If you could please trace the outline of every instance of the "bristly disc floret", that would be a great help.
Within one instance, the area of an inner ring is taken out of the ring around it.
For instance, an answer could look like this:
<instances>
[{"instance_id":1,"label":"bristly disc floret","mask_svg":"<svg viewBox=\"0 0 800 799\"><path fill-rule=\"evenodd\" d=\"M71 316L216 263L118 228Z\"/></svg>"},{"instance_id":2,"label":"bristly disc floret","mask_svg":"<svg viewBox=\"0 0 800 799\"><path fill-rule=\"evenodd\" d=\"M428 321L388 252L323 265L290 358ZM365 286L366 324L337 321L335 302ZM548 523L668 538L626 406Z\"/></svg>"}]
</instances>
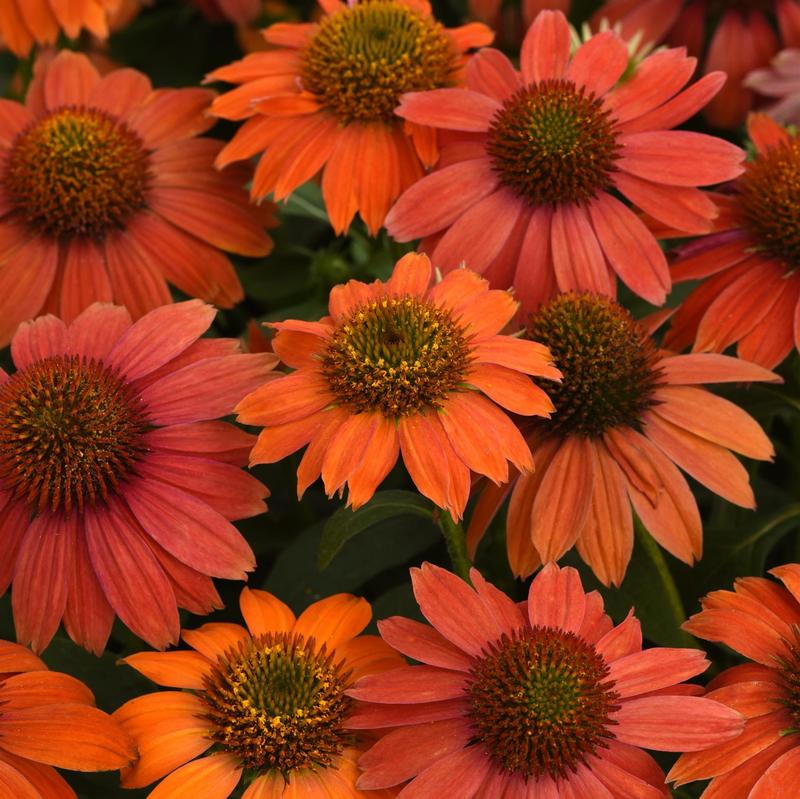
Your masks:
<instances>
[{"instance_id":1,"label":"bristly disc floret","mask_svg":"<svg viewBox=\"0 0 800 799\"><path fill-rule=\"evenodd\" d=\"M503 108L495 115L489 130L487 149L502 183L535 206L587 202L612 185L610 177L615 168L619 147L613 119L599 98L568 80L545 80L522 88L504 102Z\"/></svg>"},{"instance_id":2,"label":"bristly disc floret","mask_svg":"<svg viewBox=\"0 0 800 799\"><path fill-rule=\"evenodd\" d=\"M303 53L302 83L305 89L314 94L344 123L391 121L402 94L452 86L458 65L457 52L441 24L397 0L362 0L356 4L323 18L317 31Z\"/></svg>"},{"instance_id":3,"label":"bristly disc floret","mask_svg":"<svg viewBox=\"0 0 800 799\"><path fill-rule=\"evenodd\" d=\"M293 770L329 766L351 741L351 735L343 728L353 702L343 693L349 685L349 674L323 644L318 649L313 638L306 640L301 634L269 633L241 643L222 657L205 679L204 691L199 693L213 727L212 738L222 749L239 757L246 768L258 773L275 770L288 777Z\"/></svg>"},{"instance_id":4,"label":"bristly disc floret","mask_svg":"<svg viewBox=\"0 0 800 799\"><path fill-rule=\"evenodd\" d=\"M791 716L793 724L791 728L784 730L782 734L800 734L800 629L796 625L793 630L793 640L786 642L788 653L785 657L781 657L778 662L780 678L783 688L783 696L782 701Z\"/></svg>"},{"instance_id":5,"label":"bristly disc floret","mask_svg":"<svg viewBox=\"0 0 800 799\"><path fill-rule=\"evenodd\" d=\"M53 356L33 363L14 374L0 386L0 476L6 488L38 509L62 510L68 513L74 508L82 512L86 505L94 506L108 498L120 483L132 475L137 462L145 450L143 436L149 428L146 412L138 396L117 372L94 360L87 361L77 356Z\"/></svg>"},{"instance_id":6,"label":"bristly disc floret","mask_svg":"<svg viewBox=\"0 0 800 799\"><path fill-rule=\"evenodd\" d=\"M386 417L393 418L418 412L426 407L439 408L446 397L463 383L470 361L470 349L463 330L446 309L410 296L384 297L356 308L336 329L323 357L322 371L337 398L356 412L380 411Z\"/></svg>"},{"instance_id":7,"label":"bristly disc floret","mask_svg":"<svg viewBox=\"0 0 800 799\"><path fill-rule=\"evenodd\" d=\"M13 143L6 162L3 181L8 200L33 227L53 236L83 235L98 239L123 226L134 213L145 207L149 165L148 156L141 138L123 122L100 110L81 107L64 107L35 121L19 134Z\"/></svg>"},{"instance_id":8,"label":"bristly disc floret","mask_svg":"<svg viewBox=\"0 0 800 799\"><path fill-rule=\"evenodd\" d=\"M549 346L556 364L564 375L561 384L548 383L547 390L556 408L556 413L548 425L553 430L566 435L598 436L612 427L621 426L639 427L643 413L654 404L653 393L660 383L660 372L656 367L658 356L656 346L646 332L617 302L600 295L572 292L557 296L531 318L527 331L528 337Z\"/></svg>"},{"instance_id":9,"label":"bristly disc floret","mask_svg":"<svg viewBox=\"0 0 800 799\"><path fill-rule=\"evenodd\" d=\"M755 238L760 246L773 256L784 261L788 271L800 267L800 138L792 137L790 141L776 145L748 165L745 173L738 179L737 186L746 227Z\"/></svg>"},{"instance_id":10,"label":"bristly disc floret","mask_svg":"<svg viewBox=\"0 0 800 799\"><path fill-rule=\"evenodd\" d=\"M613 691L613 682L608 679L609 669L602 657L591 646L574 634L547 627L534 627L511 638L504 636L485 651L472 670L468 679L469 716L476 733L476 740L501 769L529 779L548 775L554 778L566 776L613 737L611 714L617 707L618 694Z\"/></svg>"}]
</instances>

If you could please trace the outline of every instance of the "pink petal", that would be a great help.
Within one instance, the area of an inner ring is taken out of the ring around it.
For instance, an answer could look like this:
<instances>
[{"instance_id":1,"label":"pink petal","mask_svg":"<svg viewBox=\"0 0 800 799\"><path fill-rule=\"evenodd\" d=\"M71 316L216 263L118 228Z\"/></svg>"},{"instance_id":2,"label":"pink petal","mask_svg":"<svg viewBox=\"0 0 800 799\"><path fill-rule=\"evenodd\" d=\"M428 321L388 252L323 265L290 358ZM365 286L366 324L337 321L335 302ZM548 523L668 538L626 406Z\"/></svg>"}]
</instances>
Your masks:
<instances>
[{"instance_id":1,"label":"pink petal","mask_svg":"<svg viewBox=\"0 0 800 799\"><path fill-rule=\"evenodd\" d=\"M710 664L702 651L691 649L674 649L661 647L633 653L615 660L610 665L609 679L615 680L614 690L624 698L652 692L673 686L705 671Z\"/></svg>"},{"instance_id":2,"label":"pink petal","mask_svg":"<svg viewBox=\"0 0 800 799\"><path fill-rule=\"evenodd\" d=\"M384 704L414 704L440 701L459 698L464 695L467 682L464 672L450 671L430 666L404 666L399 668L363 677L347 692L349 696L362 701Z\"/></svg>"},{"instance_id":3,"label":"pink petal","mask_svg":"<svg viewBox=\"0 0 800 799\"><path fill-rule=\"evenodd\" d=\"M445 669L467 672L472 666L472 660L461 650L430 626L403 617L395 616L378 622L378 627L382 638L392 647L405 656L429 665Z\"/></svg>"},{"instance_id":4,"label":"pink petal","mask_svg":"<svg viewBox=\"0 0 800 799\"><path fill-rule=\"evenodd\" d=\"M530 587L528 598L528 614L531 625L552 628L575 633L579 632L584 619L586 607L586 598L578 572L572 567L560 568L553 563L548 563L535 578Z\"/></svg>"},{"instance_id":5,"label":"pink petal","mask_svg":"<svg viewBox=\"0 0 800 799\"><path fill-rule=\"evenodd\" d=\"M544 10L538 15L526 34L522 44L520 59L523 78L528 83L536 83L546 80L563 78L569 59L571 37L568 23L561 12Z\"/></svg>"},{"instance_id":6,"label":"pink petal","mask_svg":"<svg viewBox=\"0 0 800 799\"><path fill-rule=\"evenodd\" d=\"M66 327L62 320L52 315L41 316L33 321L23 322L19 327L12 342L11 355L17 369L22 369L37 361L57 355L62 355L66 353L68 336Z\"/></svg>"},{"instance_id":7,"label":"pink petal","mask_svg":"<svg viewBox=\"0 0 800 799\"><path fill-rule=\"evenodd\" d=\"M471 746L446 756L439 760L419 775L397 795L397 799L440 799L444 796L457 796L461 799L473 799L492 764L479 746Z\"/></svg>"},{"instance_id":8,"label":"pink petal","mask_svg":"<svg viewBox=\"0 0 800 799\"><path fill-rule=\"evenodd\" d=\"M498 101L484 94L464 89L447 88L420 92L413 92L404 94L395 112L399 116L415 123L443 129L473 132L484 132L488 130L494 115L503 108Z\"/></svg>"},{"instance_id":9,"label":"pink petal","mask_svg":"<svg viewBox=\"0 0 800 799\"><path fill-rule=\"evenodd\" d=\"M612 31L606 31L594 35L577 49L566 72L565 78L573 81L579 86L583 86L587 92L592 92L598 97L603 95L617 83L628 67L628 49L618 34Z\"/></svg>"},{"instance_id":10,"label":"pink petal","mask_svg":"<svg viewBox=\"0 0 800 799\"><path fill-rule=\"evenodd\" d=\"M553 262L558 288L562 291L590 291L615 297L615 285L594 230L591 225L588 212L580 207L567 204L562 204L557 207L553 215L551 226L551 243Z\"/></svg>"},{"instance_id":11,"label":"pink petal","mask_svg":"<svg viewBox=\"0 0 800 799\"><path fill-rule=\"evenodd\" d=\"M708 383L747 382L781 382L782 378L769 370L748 361L720 354L706 353L693 353L665 357L658 363L658 367L671 385L682 384L686 385Z\"/></svg>"}]
</instances>

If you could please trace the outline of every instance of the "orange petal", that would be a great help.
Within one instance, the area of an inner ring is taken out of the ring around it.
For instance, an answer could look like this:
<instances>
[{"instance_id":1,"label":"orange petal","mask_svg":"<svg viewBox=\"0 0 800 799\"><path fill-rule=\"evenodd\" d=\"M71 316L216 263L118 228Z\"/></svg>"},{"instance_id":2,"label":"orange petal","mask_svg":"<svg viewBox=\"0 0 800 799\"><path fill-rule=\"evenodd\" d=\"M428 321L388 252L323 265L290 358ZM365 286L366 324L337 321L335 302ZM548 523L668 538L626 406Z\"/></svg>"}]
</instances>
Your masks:
<instances>
[{"instance_id":1,"label":"orange petal","mask_svg":"<svg viewBox=\"0 0 800 799\"><path fill-rule=\"evenodd\" d=\"M214 662L229 650L237 648L240 642L249 640L250 636L246 629L240 625L229 623L208 623L195 630L182 630L182 636L185 642Z\"/></svg>"},{"instance_id":2,"label":"orange petal","mask_svg":"<svg viewBox=\"0 0 800 799\"><path fill-rule=\"evenodd\" d=\"M4 708L17 709L57 704L83 704L89 706L94 706L94 697L91 691L80 681L66 674L48 671L34 671L5 678L0 687L0 700Z\"/></svg>"},{"instance_id":3,"label":"orange petal","mask_svg":"<svg viewBox=\"0 0 800 799\"><path fill-rule=\"evenodd\" d=\"M316 602L303 611L294 626L294 631L308 638L313 636L320 646L325 642L329 652L340 644L353 638L363 631L372 618L372 609L367 601L349 594L337 594Z\"/></svg>"},{"instance_id":4,"label":"orange petal","mask_svg":"<svg viewBox=\"0 0 800 799\"><path fill-rule=\"evenodd\" d=\"M289 632L295 623L296 617L290 608L275 596L265 591L251 589L245 586L240 596L240 609L251 635L255 637L264 634Z\"/></svg>"},{"instance_id":5,"label":"orange petal","mask_svg":"<svg viewBox=\"0 0 800 799\"><path fill-rule=\"evenodd\" d=\"M132 667L157 684L163 686L199 690L204 687L204 676L211 667L211 661L200 653L191 651L177 651L164 653L148 652L137 653L124 658L120 661Z\"/></svg>"},{"instance_id":6,"label":"orange petal","mask_svg":"<svg viewBox=\"0 0 800 799\"><path fill-rule=\"evenodd\" d=\"M174 771L161 781L149 795L148 799L227 799L236 787L241 777L242 769L237 758L227 754L214 754L191 762Z\"/></svg>"}]
</instances>

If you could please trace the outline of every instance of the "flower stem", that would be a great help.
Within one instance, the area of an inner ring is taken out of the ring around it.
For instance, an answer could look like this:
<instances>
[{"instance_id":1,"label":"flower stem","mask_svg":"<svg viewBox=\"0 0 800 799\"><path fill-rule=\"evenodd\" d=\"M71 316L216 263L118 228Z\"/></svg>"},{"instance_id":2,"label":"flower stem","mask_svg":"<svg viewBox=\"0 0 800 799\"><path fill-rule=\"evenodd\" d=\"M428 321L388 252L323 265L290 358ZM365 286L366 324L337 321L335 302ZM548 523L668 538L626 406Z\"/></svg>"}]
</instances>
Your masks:
<instances>
[{"instance_id":1,"label":"flower stem","mask_svg":"<svg viewBox=\"0 0 800 799\"><path fill-rule=\"evenodd\" d=\"M467 553L465 533L461 524L454 521L449 512L441 509L436 515L436 520L441 530L446 543L453 570L457 574L470 584L469 572L472 565Z\"/></svg>"}]
</instances>

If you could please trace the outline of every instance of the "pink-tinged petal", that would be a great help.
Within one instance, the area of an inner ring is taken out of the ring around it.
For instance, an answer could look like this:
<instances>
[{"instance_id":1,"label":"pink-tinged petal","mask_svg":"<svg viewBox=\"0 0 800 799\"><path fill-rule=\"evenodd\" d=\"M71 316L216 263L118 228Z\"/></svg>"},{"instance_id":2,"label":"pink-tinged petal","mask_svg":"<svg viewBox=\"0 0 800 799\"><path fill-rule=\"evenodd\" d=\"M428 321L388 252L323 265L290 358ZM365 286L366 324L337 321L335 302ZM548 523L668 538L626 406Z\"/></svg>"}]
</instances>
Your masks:
<instances>
[{"instance_id":1,"label":"pink-tinged petal","mask_svg":"<svg viewBox=\"0 0 800 799\"><path fill-rule=\"evenodd\" d=\"M57 629L66 606L69 582L70 551L78 532L75 512L65 519L60 514L40 512L30 525L20 545L15 566L12 599L17 640L40 653L49 643Z\"/></svg>"},{"instance_id":2,"label":"pink-tinged petal","mask_svg":"<svg viewBox=\"0 0 800 799\"><path fill-rule=\"evenodd\" d=\"M56 58L49 64L44 83L44 91L47 108L51 111L64 106L84 106L91 92L99 81L100 76L93 64L85 55L67 50L62 50Z\"/></svg>"},{"instance_id":3,"label":"pink-tinged petal","mask_svg":"<svg viewBox=\"0 0 800 799\"><path fill-rule=\"evenodd\" d=\"M775 453L772 443L756 420L735 404L706 390L687 386L662 386L655 392L654 397L659 404L654 407L652 412L671 423L705 439L746 456L761 460L771 460Z\"/></svg>"},{"instance_id":4,"label":"pink-tinged petal","mask_svg":"<svg viewBox=\"0 0 800 799\"><path fill-rule=\"evenodd\" d=\"M651 783L643 780L628 771L625 767L617 765L605 756L607 752L603 751L600 757L591 760L588 765L592 773L601 783L607 791L612 791L608 794L614 799L618 796L623 796L627 799L665 799L665 786L656 787ZM663 782L663 771L660 778Z\"/></svg>"},{"instance_id":5,"label":"pink-tinged petal","mask_svg":"<svg viewBox=\"0 0 800 799\"><path fill-rule=\"evenodd\" d=\"M210 458L219 462L240 466L245 465L254 441L253 436L230 424L223 422L212 421L181 425L177 425L150 431L145 438L147 445L160 452L181 453L196 457Z\"/></svg>"},{"instance_id":6,"label":"pink-tinged petal","mask_svg":"<svg viewBox=\"0 0 800 799\"><path fill-rule=\"evenodd\" d=\"M720 704L704 698L689 696L656 696L638 698L623 702L618 710L610 715L618 724L613 728L617 739L624 743L658 751L689 752L702 750L723 743L740 735L744 727L744 719L740 714Z\"/></svg>"},{"instance_id":7,"label":"pink-tinged petal","mask_svg":"<svg viewBox=\"0 0 800 799\"><path fill-rule=\"evenodd\" d=\"M363 773L358 782L359 789L364 790L386 788L406 782L437 761L465 747L472 734L469 723L464 719L450 719L442 721L398 729L383 737L359 759L359 766Z\"/></svg>"},{"instance_id":8,"label":"pink-tinged petal","mask_svg":"<svg viewBox=\"0 0 800 799\"><path fill-rule=\"evenodd\" d=\"M242 767L238 759L229 754L217 753L188 763L175 770L162 780L149 795L149 799L178 799L181 795L198 799L227 799L238 785L242 772Z\"/></svg>"},{"instance_id":9,"label":"pink-tinged petal","mask_svg":"<svg viewBox=\"0 0 800 799\"><path fill-rule=\"evenodd\" d=\"M414 593L423 614L432 625L447 639L469 655L478 656L487 644L500 638L502 630L473 589L456 575L430 563L424 563L421 568L411 569L411 576Z\"/></svg>"},{"instance_id":10,"label":"pink-tinged petal","mask_svg":"<svg viewBox=\"0 0 800 799\"><path fill-rule=\"evenodd\" d=\"M473 132L484 132L488 130L494 115L503 108L498 101L489 96L465 89L446 88L404 94L395 113L399 116L415 123L443 129Z\"/></svg>"},{"instance_id":11,"label":"pink-tinged petal","mask_svg":"<svg viewBox=\"0 0 800 799\"><path fill-rule=\"evenodd\" d=\"M685 51L678 48L671 48L654 53L640 63L631 77L605 98L606 105L620 124L635 119L660 106L674 96L689 80L696 67L696 59L685 57Z\"/></svg>"},{"instance_id":12,"label":"pink-tinged petal","mask_svg":"<svg viewBox=\"0 0 800 799\"><path fill-rule=\"evenodd\" d=\"M148 410L148 418L156 425L162 426L202 421L229 415L242 400L271 377L270 371L277 363L276 357L270 353L238 354L216 358L203 359L164 377L143 390L140 395ZM197 386L203 386L203 391L198 393Z\"/></svg>"},{"instance_id":13,"label":"pink-tinged petal","mask_svg":"<svg viewBox=\"0 0 800 799\"><path fill-rule=\"evenodd\" d=\"M181 636L186 643L213 663L219 658L224 656L231 650L238 649L240 643L248 641L250 636L247 630L238 624L226 623L206 623L197 629L189 630L182 630Z\"/></svg>"},{"instance_id":14,"label":"pink-tinged petal","mask_svg":"<svg viewBox=\"0 0 800 799\"><path fill-rule=\"evenodd\" d=\"M774 667L776 656L780 656L784 648L779 634L771 624L760 618L753 616L745 616L738 610L723 607L721 608L710 608L690 618L684 625L684 629L693 634L706 640L723 642L728 646L746 657L766 666Z\"/></svg>"},{"instance_id":15,"label":"pink-tinged petal","mask_svg":"<svg viewBox=\"0 0 800 799\"><path fill-rule=\"evenodd\" d=\"M644 179L672 186L705 186L734 179L743 172L743 152L737 147L725 141L703 134L687 131L658 131L627 135L621 138L621 157L615 162L619 169Z\"/></svg>"},{"instance_id":16,"label":"pink-tinged petal","mask_svg":"<svg viewBox=\"0 0 800 799\"><path fill-rule=\"evenodd\" d=\"M32 120L32 114L25 106L15 101L7 99L0 99L0 146L5 147L10 147L20 131L28 125Z\"/></svg>"},{"instance_id":17,"label":"pink-tinged petal","mask_svg":"<svg viewBox=\"0 0 800 799\"><path fill-rule=\"evenodd\" d=\"M474 366L467 379L469 383L477 388L499 405L514 413L549 417L555 407L545 391L534 384L530 378L515 371L494 364L480 363Z\"/></svg>"},{"instance_id":18,"label":"pink-tinged petal","mask_svg":"<svg viewBox=\"0 0 800 799\"><path fill-rule=\"evenodd\" d=\"M177 642L179 633L179 621L174 592L163 570L145 542L142 532L128 510L114 500L103 512L91 511L85 514L85 528L89 552L95 572L109 602L124 623L137 635L154 647L162 649Z\"/></svg>"},{"instance_id":19,"label":"pink-tinged petal","mask_svg":"<svg viewBox=\"0 0 800 799\"><path fill-rule=\"evenodd\" d=\"M420 774L397 795L397 799L440 799L444 796L457 796L461 799L474 799L486 775L492 767L492 763L479 746L470 746L440 759Z\"/></svg>"},{"instance_id":20,"label":"pink-tinged petal","mask_svg":"<svg viewBox=\"0 0 800 799\"><path fill-rule=\"evenodd\" d=\"M766 382L775 383L782 382L782 378L773 372L757 364L741 359L714 353L692 353L665 357L658 363L658 367L670 385L739 382Z\"/></svg>"},{"instance_id":21,"label":"pink-tinged petal","mask_svg":"<svg viewBox=\"0 0 800 799\"><path fill-rule=\"evenodd\" d=\"M445 669L468 672L472 665L472 660L461 650L430 626L403 617L395 616L378 622L378 629L383 639L392 647L402 654L419 662Z\"/></svg>"},{"instance_id":22,"label":"pink-tinged petal","mask_svg":"<svg viewBox=\"0 0 800 799\"><path fill-rule=\"evenodd\" d=\"M521 81L519 75L510 61L502 52L493 48L483 48L471 57L467 66L466 75L466 82L469 89L491 97L502 103L521 87Z\"/></svg>"},{"instance_id":23,"label":"pink-tinged petal","mask_svg":"<svg viewBox=\"0 0 800 799\"><path fill-rule=\"evenodd\" d=\"M455 699L464 695L467 682L464 672L449 671L435 667L425 666L405 666L382 673L363 677L347 692L349 696L364 701L386 704L414 704Z\"/></svg>"},{"instance_id":24,"label":"pink-tinged petal","mask_svg":"<svg viewBox=\"0 0 800 799\"><path fill-rule=\"evenodd\" d=\"M210 505L215 511L231 521L258 515L266 510L264 500L270 492L255 478L235 466L203 458L197 458L161 452L151 452L137 467L139 475L178 488Z\"/></svg>"},{"instance_id":25,"label":"pink-tinged petal","mask_svg":"<svg viewBox=\"0 0 800 799\"><path fill-rule=\"evenodd\" d=\"M773 368L782 362L790 353L794 346L794 316L800 294L800 276L796 273L786 278L779 289L775 300L765 317L747 334L739 340L737 347L737 357L750 361L754 361L766 367Z\"/></svg>"},{"instance_id":26,"label":"pink-tinged petal","mask_svg":"<svg viewBox=\"0 0 800 799\"><path fill-rule=\"evenodd\" d=\"M590 291L615 297L615 286L596 234L590 222L588 211L580 207L566 204L561 204L554 211L551 226L551 244L553 261L558 288L562 291Z\"/></svg>"},{"instance_id":27,"label":"pink-tinged petal","mask_svg":"<svg viewBox=\"0 0 800 799\"><path fill-rule=\"evenodd\" d=\"M124 333L107 358L108 365L119 369L122 375L131 380L141 377L153 371L179 355L200 337L210 326L217 312L212 307L198 300L184 302L158 308L145 315Z\"/></svg>"},{"instance_id":28,"label":"pink-tinged petal","mask_svg":"<svg viewBox=\"0 0 800 799\"><path fill-rule=\"evenodd\" d=\"M580 629L577 634L591 644L594 645L613 629L613 623L610 617L605 613L603 596L597 591L591 591L586 594L586 602L584 619Z\"/></svg>"},{"instance_id":29,"label":"pink-tinged petal","mask_svg":"<svg viewBox=\"0 0 800 799\"><path fill-rule=\"evenodd\" d=\"M88 360L92 359L101 360L106 358L124 332L132 325L130 313L123 307L107 304L96 303L90 306L75 318L69 327L68 342L69 353L82 356Z\"/></svg>"},{"instance_id":30,"label":"pink-tinged petal","mask_svg":"<svg viewBox=\"0 0 800 799\"><path fill-rule=\"evenodd\" d=\"M206 113L215 94L208 90L196 88L184 89L160 89L152 93L147 103L127 118L127 124L140 135L149 149L155 149L164 144L189 138L212 127L215 120Z\"/></svg>"},{"instance_id":31,"label":"pink-tinged petal","mask_svg":"<svg viewBox=\"0 0 800 799\"><path fill-rule=\"evenodd\" d=\"M6 503L7 495L0 491L0 592L5 593L11 582L15 567L18 550L21 542L31 522L30 508L25 501L11 501Z\"/></svg>"},{"instance_id":32,"label":"pink-tinged petal","mask_svg":"<svg viewBox=\"0 0 800 799\"><path fill-rule=\"evenodd\" d=\"M591 496L594 489L595 471L598 467L595 446L589 439L577 436L571 436L564 439L549 466L533 501L531 536L534 545L543 561L556 561L574 545L586 522L591 506Z\"/></svg>"},{"instance_id":33,"label":"pink-tinged petal","mask_svg":"<svg viewBox=\"0 0 800 799\"><path fill-rule=\"evenodd\" d=\"M633 212L609 194L602 192L589 206L589 213L600 244L608 260L618 275L631 290L655 306L663 304L671 287L671 280L665 256L653 235Z\"/></svg>"},{"instance_id":34,"label":"pink-tinged petal","mask_svg":"<svg viewBox=\"0 0 800 799\"><path fill-rule=\"evenodd\" d=\"M93 302L110 302L113 298L112 286L105 263L104 252L98 245L88 240L75 239L66 248L60 298L60 315L68 324Z\"/></svg>"},{"instance_id":35,"label":"pink-tinged petal","mask_svg":"<svg viewBox=\"0 0 800 799\"><path fill-rule=\"evenodd\" d=\"M12 342L11 355L17 369L23 369L35 361L40 360L64 353L67 348L67 329L62 320L52 315L41 316L33 321L23 322L19 327Z\"/></svg>"},{"instance_id":36,"label":"pink-tinged petal","mask_svg":"<svg viewBox=\"0 0 800 799\"><path fill-rule=\"evenodd\" d=\"M748 721L741 735L732 740L721 742L708 751L689 752L682 757L670 773L670 778L682 783L695 780L712 778L735 768L769 747L782 737L782 726L787 720L785 711L778 710L768 715Z\"/></svg>"},{"instance_id":37,"label":"pink-tinged petal","mask_svg":"<svg viewBox=\"0 0 800 799\"><path fill-rule=\"evenodd\" d=\"M578 633L584 620L586 606L586 598L578 572L572 567L560 568L553 563L548 563L534 579L530 587L528 598L528 614L531 625L558 629L568 632Z\"/></svg>"},{"instance_id":38,"label":"pink-tinged petal","mask_svg":"<svg viewBox=\"0 0 800 799\"><path fill-rule=\"evenodd\" d=\"M494 191L499 182L488 158L478 158L458 162L437 170L417 181L402 194L386 217L385 224L391 236L398 241L408 241L435 233L450 226L469 209Z\"/></svg>"},{"instance_id":39,"label":"pink-tinged petal","mask_svg":"<svg viewBox=\"0 0 800 799\"><path fill-rule=\"evenodd\" d=\"M708 488L728 500L743 507L751 508L755 507L755 501L748 474L739 460L726 449L684 429L651 412L647 416L643 429L647 437L652 441L675 463Z\"/></svg>"},{"instance_id":40,"label":"pink-tinged petal","mask_svg":"<svg viewBox=\"0 0 800 799\"><path fill-rule=\"evenodd\" d=\"M220 514L203 501L186 492L155 479L144 478L126 486L125 500L146 532L181 562L206 575L231 579L246 579L246 573L255 567L255 559L247 543L235 527Z\"/></svg>"},{"instance_id":41,"label":"pink-tinged petal","mask_svg":"<svg viewBox=\"0 0 800 799\"><path fill-rule=\"evenodd\" d=\"M647 529L659 544L681 560L690 564L702 554L702 526L695 499L681 473L664 453L644 436L631 429L608 431L604 437L604 441L624 472L628 485L628 493L635 510Z\"/></svg>"},{"instance_id":42,"label":"pink-tinged petal","mask_svg":"<svg viewBox=\"0 0 800 799\"><path fill-rule=\"evenodd\" d=\"M708 668L709 663L702 651L693 649L674 649L661 647L634 653L618 659L610 664L609 678L615 681L614 689L623 698L628 698L674 686L703 672Z\"/></svg>"},{"instance_id":43,"label":"pink-tinged petal","mask_svg":"<svg viewBox=\"0 0 800 799\"><path fill-rule=\"evenodd\" d=\"M520 57L522 75L526 83L537 83L544 80L561 79L564 75L569 60L571 37L568 23L562 12L544 10L536 18L523 40Z\"/></svg>"},{"instance_id":44,"label":"pink-tinged petal","mask_svg":"<svg viewBox=\"0 0 800 799\"><path fill-rule=\"evenodd\" d=\"M748 799L772 799L787 796L797 787L798 775L800 775L800 748L796 748L779 757L765 772L755 785Z\"/></svg>"},{"instance_id":45,"label":"pink-tinged petal","mask_svg":"<svg viewBox=\"0 0 800 799\"><path fill-rule=\"evenodd\" d=\"M411 705L384 705L373 703L357 704L345 723L348 729L368 729L372 730L426 723L466 716L468 711L467 700L461 699Z\"/></svg>"},{"instance_id":46,"label":"pink-tinged petal","mask_svg":"<svg viewBox=\"0 0 800 799\"><path fill-rule=\"evenodd\" d=\"M474 567L470 571L470 578L476 591L489 612L506 636L511 637L525 626L525 619L519 606L504 593L483 578L483 576Z\"/></svg>"},{"instance_id":47,"label":"pink-tinged petal","mask_svg":"<svg viewBox=\"0 0 800 799\"><path fill-rule=\"evenodd\" d=\"M139 71L128 68L120 68L113 71L102 78L94 88L87 103L93 108L97 108L115 116L121 117L127 114L132 109L143 104L148 96L152 91L152 85L148 77Z\"/></svg>"},{"instance_id":48,"label":"pink-tinged petal","mask_svg":"<svg viewBox=\"0 0 800 799\"><path fill-rule=\"evenodd\" d=\"M742 682L724 686L707 692L705 697L712 699L736 710L748 719L766 715L774 712L776 707L780 706L783 695L783 688L778 680L766 679L762 681ZM770 676L779 672L764 670Z\"/></svg>"},{"instance_id":49,"label":"pink-tinged petal","mask_svg":"<svg viewBox=\"0 0 800 799\"><path fill-rule=\"evenodd\" d=\"M595 645L595 649L609 663L641 651L643 640L640 623L631 610L625 620L602 636Z\"/></svg>"},{"instance_id":50,"label":"pink-tinged petal","mask_svg":"<svg viewBox=\"0 0 800 799\"><path fill-rule=\"evenodd\" d=\"M326 380L317 374L304 371L299 371L292 374L271 380L242 399L235 409L239 422L246 424L255 424L273 427L312 416L334 402L334 397L330 391Z\"/></svg>"},{"instance_id":51,"label":"pink-tinged petal","mask_svg":"<svg viewBox=\"0 0 800 799\"><path fill-rule=\"evenodd\" d=\"M642 132L650 130L662 130L674 128L682 124L703 108L719 93L727 78L726 73L717 71L706 74L690 87L676 95L659 107L625 123L622 127L626 133Z\"/></svg>"},{"instance_id":52,"label":"pink-tinged petal","mask_svg":"<svg viewBox=\"0 0 800 799\"><path fill-rule=\"evenodd\" d=\"M479 273L484 272L500 251L510 235L517 219L523 211L523 203L514 193L505 188L500 188L471 207L452 224L438 243L431 256L434 265L446 273L463 265L472 271ZM491 225L487 227L486 220L493 220Z\"/></svg>"},{"instance_id":53,"label":"pink-tinged petal","mask_svg":"<svg viewBox=\"0 0 800 799\"><path fill-rule=\"evenodd\" d=\"M593 36L576 51L567 69L565 77L598 96L602 96L617 83L628 67L628 50L619 35L612 31L606 31Z\"/></svg>"},{"instance_id":54,"label":"pink-tinged petal","mask_svg":"<svg viewBox=\"0 0 800 799\"><path fill-rule=\"evenodd\" d=\"M601 757L605 764L610 763L624 770L658 789L662 797L666 797L670 794L665 782L665 775L660 766L652 756L637 747L633 747L611 740L603 751Z\"/></svg>"},{"instance_id":55,"label":"pink-tinged petal","mask_svg":"<svg viewBox=\"0 0 800 799\"><path fill-rule=\"evenodd\" d=\"M622 171L615 173L613 180L616 187L636 206L655 219L670 228L694 234L706 234L712 230L713 221L719 214L717 206L703 191L692 187L666 186L636 177Z\"/></svg>"}]
</instances>

